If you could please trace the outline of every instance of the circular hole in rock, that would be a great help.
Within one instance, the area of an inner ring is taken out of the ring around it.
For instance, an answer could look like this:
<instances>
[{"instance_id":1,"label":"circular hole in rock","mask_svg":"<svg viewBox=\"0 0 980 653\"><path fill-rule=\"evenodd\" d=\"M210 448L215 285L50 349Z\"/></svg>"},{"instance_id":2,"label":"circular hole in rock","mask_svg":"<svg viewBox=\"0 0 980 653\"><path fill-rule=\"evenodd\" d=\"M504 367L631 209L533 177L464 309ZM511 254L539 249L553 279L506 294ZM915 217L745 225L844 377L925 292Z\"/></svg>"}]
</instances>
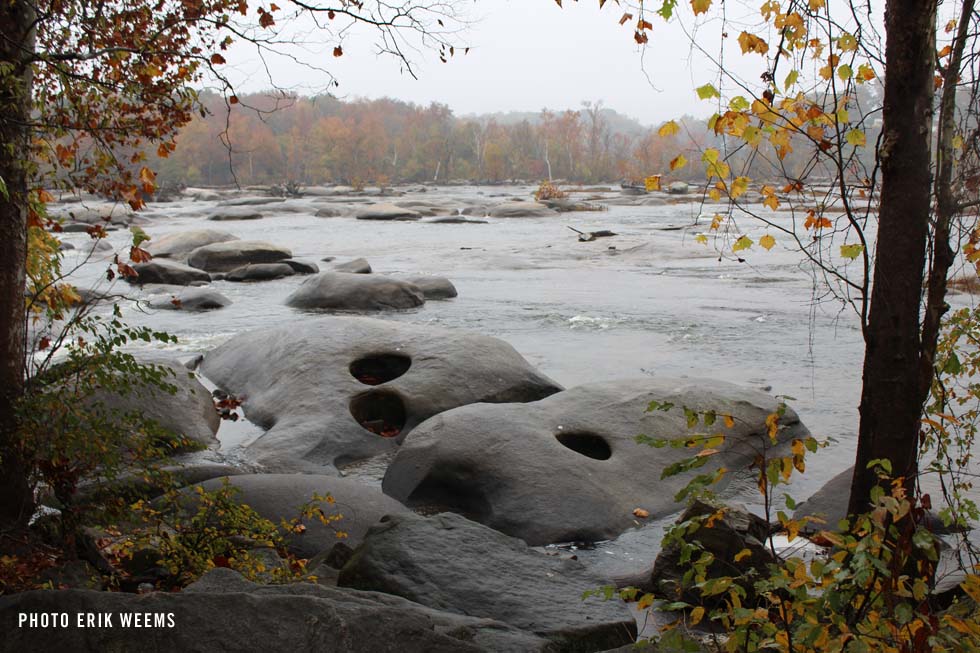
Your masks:
<instances>
[{"instance_id":1,"label":"circular hole in rock","mask_svg":"<svg viewBox=\"0 0 980 653\"><path fill-rule=\"evenodd\" d=\"M578 453L587 457L599 460L606 460L610 458L612 454L611 448L604 438L598 435L590 433L572 432L566 433L558 433L555 437L562 445Z\"/></svg>"},{"instance_id":2,"label":"circular hole in rock","mask_svg":"<svg viewBox=\"0 0 980 653\"><path fill-rule=\"evenodd\" d=\"M350 411L355 420L365 429L379 436L389 438L397 437L404 427L407 419L405 407L401 398L397 394L386 392L370 392L354 397L350 403Z\"/></svg>"},{"instance_id":3,"label":"circular hole in rock","mask_svg":"<svg viewBox=\"0 0 980 653\"><path fill-rule=\"evenodd\" d=\"M382 384L395 379L406 373L412 364L411 358L397 354L375 354L355 360L349 367L350 374L361 383L373 386Z\"/></svg>"}]
</instances>

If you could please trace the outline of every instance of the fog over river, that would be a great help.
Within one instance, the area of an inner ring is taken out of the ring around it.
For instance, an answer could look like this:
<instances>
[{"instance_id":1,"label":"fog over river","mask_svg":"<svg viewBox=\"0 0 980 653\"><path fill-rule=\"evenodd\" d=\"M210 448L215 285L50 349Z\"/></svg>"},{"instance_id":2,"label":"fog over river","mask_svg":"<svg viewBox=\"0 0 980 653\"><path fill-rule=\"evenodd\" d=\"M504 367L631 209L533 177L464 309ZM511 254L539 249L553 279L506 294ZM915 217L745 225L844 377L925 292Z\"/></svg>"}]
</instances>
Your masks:
<instances>
[{"instance_id":1,"label":"fog over river","mask_svg":"<svg viewBox=\"0 0 980 653\"><path fill-rule=\"evenodd\" d=\"M294 258L316 262L325 271L324 257L333 256L336 263L364 256L377 274L430 274L448 277L460 292L456 299L428 302L417 309L382 312L374 317L478 332L508 341L535 367L567 388L591 382L633 378L690 376L726 380L794 398L789 401L816 437L837 439L837 443L809 457L807 473L790 491L800 501L853 462L863 348L857 315L838 300L814 301L825 292L808 266L780 240L769 253L754 245L741 264L730 255L720 260L712 242L706 245L694 241L721 205L702 205L695 195L659 200L653 205L618 205L639 200L614 189L588 201L612 201L607 210L537 218L485 218L478 208L469 217L487 221L483 224L358 220L353 217L314 217L317 210L332 206L342 207L341 214L364 203L417 201L451 207L491 205L509 198L531 199L531 187L435 187L384 198L327 194L250 207L264 216L260 219L213 222L206 219L218 211L218 202L189 198L150 205L143 228L153 239L175 232L206 228L226 230L245 240L262 240L290 248ZM290 325L299 331L325 314L288 308L282 301L306 279L298 276L256 283L213 282L212 287L232 300L232 306L203 313L152 309L124 304L125 319L178 335L180 344L169 346L181 354L204 353L239 333L259 327ZM620 572L651 562L660 523L583 554L609 571ZM226 423L219 433L223 453L246 460L241 444L257 434L245 425ZM102 280L108 254L101 252L74 276L80 286ZM81 261L88 235L76 232L62 237L78 249L66 252L66 265ZM729 493L731 500L755 504L759 497L753 483L742 483ZM368 482L379 483L385 466L367 464L348 471ZM759 222L743 217L738 227L755 241L767 232ZM610 230L618 235L582 243L568 226L584 232ZM123 230L110 232L109 243L123 251L131 234ZM114 290L145 298L150 292L117 282ZM762 208L778 223L790 216Z\"/></svg>"}]
</instances>

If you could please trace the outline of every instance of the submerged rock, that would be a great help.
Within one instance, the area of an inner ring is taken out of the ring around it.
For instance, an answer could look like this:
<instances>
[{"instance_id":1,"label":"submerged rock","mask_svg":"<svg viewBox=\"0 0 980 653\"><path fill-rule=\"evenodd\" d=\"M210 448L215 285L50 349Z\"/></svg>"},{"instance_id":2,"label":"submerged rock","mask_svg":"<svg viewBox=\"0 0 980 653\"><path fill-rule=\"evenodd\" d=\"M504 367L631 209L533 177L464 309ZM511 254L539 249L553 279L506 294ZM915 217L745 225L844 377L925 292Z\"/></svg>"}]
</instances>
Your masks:
<instances>
[{"instance_id":1,"label":"submerged rock","mask_svg":"<svg viewBox=\"0 0 980 653\"><path fill-rule=\"evenodd\" d=\"M633 642L636 636L636 622L627 607L619 600L604 601L598 597L582 600L583 592L598 588L604 581L588 572L582 564L574 560L564 560L532 550L525 543L450 513L427 518L412 514L391 515L368 531L362 544L342 570L337 583L342 586L397 595L436 609L501 621L553 641L558 651L593 652Z\"/></svg>"},{"instance_id":2,"label":"submerged rock","mask_svg":"<svg viewBox=\"0 0 980 653\"><path fill-rule=\"evenodd\" d=\"M486 336L419 325L353 317L323 317L299 330L292 325L240 334L206 355L201 373L225 390L246 398L244 407L249 419L270 431L249 446L249 451L273 469L319 471L396 449L402 437L430 416L468 403L535 401L559 391L561 387L532 368L508 343Z\"/></svg>"},{"instance_id":3,"label":"submerged rock","mask_svg":"<svg viewBox=\"0 0 980 653\"><path fill-rule=\"evenodd\" d=\"M697 473L706 473L722 466L737 472L753 462L756 449L768 443L766 417L777 410L778 400L764 393L712 380L682 379L657 380L637 379L579 386L531 404L465 406L437 415L413 430L388 468L383 485L385 492L410 506L432 510L452 510L534 545L570 541L599 541L614 538L637 523L632 510L641 508L654 518L668 515L683 508L673 497L692 478L686 474L661 480L663 469L697 452L688 448L656 448L635 442L640 433L653 438L676 438L697 432L688 428L684 408L732 415L735 425L727 429L719 419L710 431L725 434L725 441L714 447L717 451ZM788 409L779 421L781 441L809 435L793 410ZM674 405L670 410L646 412L652 401Z\"/></svg>"}]
</instances>

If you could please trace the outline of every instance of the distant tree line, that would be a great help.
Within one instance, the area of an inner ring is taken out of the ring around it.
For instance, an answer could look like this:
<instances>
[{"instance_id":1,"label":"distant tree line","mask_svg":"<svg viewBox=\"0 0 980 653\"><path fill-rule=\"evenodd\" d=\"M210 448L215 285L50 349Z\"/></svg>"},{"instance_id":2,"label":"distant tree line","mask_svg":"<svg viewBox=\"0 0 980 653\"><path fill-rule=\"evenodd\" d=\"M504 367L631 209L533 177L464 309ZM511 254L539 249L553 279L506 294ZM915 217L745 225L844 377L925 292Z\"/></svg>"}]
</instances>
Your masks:
<instances>
[{"instance_id":1,"label":"distant tree line","mask_svg":"<svg viewBox=\"0 0 980 653\"><path fill-rule=\"evenodd\" d=\"M687 117L676 120L679 132L667 139L658 127L647 127L596 102L584 102L580 109L456 117L448 106L436 103L422 106L391 99L344 101L331 96L303 97L257 94L235 98L239 101L230 105L220 96L202 96L207 113L192 120L178 135L176 152L157 163L161 182L203 185L301 183L378 184L464 180L480 183L498 183L511 180L562 180L581 183L642 180L646 176L660 174L679 180L704 180L704 169L699 153L713 144L703 129L703 120ZM783 159L782 166L790 173L804 170L811 154L799 151ZM680 168L670 166L679 151L690 151L690 163Z\"/></svg>"}]
</instances>

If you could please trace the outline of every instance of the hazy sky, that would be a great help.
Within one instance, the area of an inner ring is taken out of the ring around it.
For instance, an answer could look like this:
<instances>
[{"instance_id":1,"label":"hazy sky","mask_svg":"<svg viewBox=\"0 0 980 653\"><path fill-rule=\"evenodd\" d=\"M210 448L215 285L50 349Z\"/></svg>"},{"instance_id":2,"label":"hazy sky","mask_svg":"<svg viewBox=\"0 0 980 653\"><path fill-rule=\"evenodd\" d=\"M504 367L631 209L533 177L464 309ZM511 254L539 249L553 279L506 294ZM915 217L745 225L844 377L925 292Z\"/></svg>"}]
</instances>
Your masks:
<instances>
[{"instance_id":1,"label":"hazy sky","mask_svg":"<svg viewBox=\"0 0 980 653\"><path fill-rule=\"evenodd\" d=\"M330 47L311 45L302 57L322 62L341 83L333 92L341 96L374 98L387 96L422 104L435 101L447 104L458 114L576 108L585 100L602 100L607 106L652 125L685 113L708 114L711 108L698 101L693 89L716 78L710 65L692 51L691 43L678 25L656 20L644 61L632 37L632 24L623 27L617 23L624 10L609 1L601 13L595 0L567 1L563 10L552 0L483 0L466 4L473 22L460 39L472 47L466 56L460 52L446 65L430 52L416 56L418 80L400 71L397 60L375 54L369 31L353 32L344 38L344 57L332 58ZM269 62L279 85L309 94L323 88L324 76L281 59ZM251 91L268 89L269 79L251 53L236 49L229 58L232 72L248 80L239 87ZM703 42L718 41L708 30L701 35Z\"/></svg>"}]
</instances>

